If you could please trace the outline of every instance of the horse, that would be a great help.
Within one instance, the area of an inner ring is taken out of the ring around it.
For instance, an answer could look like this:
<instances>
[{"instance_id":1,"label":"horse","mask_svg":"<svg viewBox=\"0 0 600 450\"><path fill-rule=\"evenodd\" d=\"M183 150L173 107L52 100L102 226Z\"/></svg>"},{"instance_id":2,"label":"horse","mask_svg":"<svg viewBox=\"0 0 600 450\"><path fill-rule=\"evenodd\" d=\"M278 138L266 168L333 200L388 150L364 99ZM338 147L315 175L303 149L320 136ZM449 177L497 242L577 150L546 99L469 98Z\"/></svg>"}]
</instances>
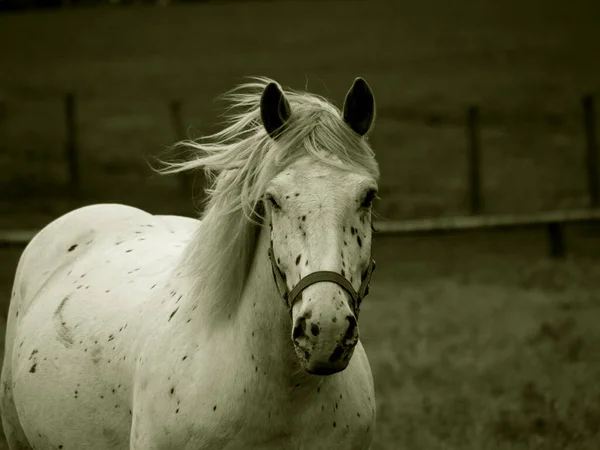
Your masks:
<instances>
[{"instance_id":1,"label":"horse","mask_svg":"<svg viewBox=\"0 0 600 450\"><path fill-rule=\"evenodd\" d=\"M372 256L372 203L377 194L379 171L368 137L376 117L373 91L363 78L355 78L340 110L324 97L286 88L270 78L255 77L224 94L230 105L221 130L202 138L178 142L172 149L184 149L187 157L159 160L161 174L203 169L210 182L205 209L200 218L156 215L122 204L94 204L71 211L48 224L27 245L18 263L9 307L0 404L3 428L11 450L50 449L132 450L209 449L368 449L372 442L376 418L374 383L368 359L359 338L358 317L375 266Z\"/></svg>"}]
</instances>

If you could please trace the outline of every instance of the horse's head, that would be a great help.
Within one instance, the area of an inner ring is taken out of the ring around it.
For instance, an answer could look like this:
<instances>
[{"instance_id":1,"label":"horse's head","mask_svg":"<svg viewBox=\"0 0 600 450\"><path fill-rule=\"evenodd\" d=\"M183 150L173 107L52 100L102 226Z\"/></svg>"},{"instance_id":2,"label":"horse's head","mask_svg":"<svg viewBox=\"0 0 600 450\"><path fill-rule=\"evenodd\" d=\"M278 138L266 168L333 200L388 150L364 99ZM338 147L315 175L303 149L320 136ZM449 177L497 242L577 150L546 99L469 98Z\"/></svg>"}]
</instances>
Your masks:
<instances>
[{"instance_id":1,"label":"horse's head","mask_svg":"<svg viewBox=\"0 0 600 450\"><path fill-rule=\"evenodd\" d=\"M264 198L266 216L270 223L271 246L269 254L277 287L291 313L292 323L291 337L301 365L311 374L328 375L344 370L348 365L359 337L358 316L360 302L367 292L370 276L374 266L371 256L371 206L377 191L376 177L368 169L361 169L360 165L346 166L338 152L332 152L326 147L328 140L315 138L312 142L312 149L323 153L321 159L308 154L296 159L277 174L268 185ZM369 149L363 137L371 128L375 114L373 94L365 81L358 77L346 97L342 114L334 118L335 125L350 137L343 143L357 148L347 149L347 155ZM261 103L261 115L264 126L273 139L285 145L287 125L294 117L294 111L283 93L274 82L265 88Z\"/></svg>"}]
</instances>

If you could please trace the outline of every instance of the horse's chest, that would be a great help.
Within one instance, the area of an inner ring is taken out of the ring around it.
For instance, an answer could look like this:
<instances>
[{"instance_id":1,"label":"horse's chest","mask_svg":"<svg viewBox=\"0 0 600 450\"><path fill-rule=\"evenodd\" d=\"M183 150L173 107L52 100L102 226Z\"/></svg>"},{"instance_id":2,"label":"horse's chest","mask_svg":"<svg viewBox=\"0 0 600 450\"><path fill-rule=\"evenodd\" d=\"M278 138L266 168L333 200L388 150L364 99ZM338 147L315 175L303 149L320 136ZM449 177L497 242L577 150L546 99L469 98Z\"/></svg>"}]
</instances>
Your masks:
<instances>
[{"instance_id":1,"label":"horse's chest","mask_svg":"<svg viewBox=\"0 0 600 450\"><path fill-rule=\"evenodd\" d=\"M351 364L346 371L327 378L304 376L281 369L258 358L253 351L246 352L232 351L230 347L205 347L200 351L187 340L174 336L171 340L157 339L146 346L152 353L141 357L138 373L140 377L135 397L133 439L138 444L134 448L154 449L157 443L166 443L162 447L196 450L209 448L220 449L337 449L367 449L371 440L374 421L374 406L370 378L360 368L358 360Z\"/></svg>"},{"instance_id":2,"label":"horse's chest","mask_svg":"<svg viewBox=\"0 0 600 450\"><path fill-rule=\"evenodd\" d=\"M369 447L365 443L370 441L372 418L366 413L357 413L355 404L351 402L337 407L333 406L329 408L325 405L335 404L332 398L321 402L316 401L311 405L297 405L291 404L274 414L256 409L249 417L253 418L245 429L245 433L239 435L231 444L231 448L245 448L244 443L253 442L253 448L278 449L285 448L296 449L364 449Z\"/></svg>"},{"instance_id":3,"label":"horse's chest","mask_svg":"<svg viewBox=\"0 0 600 450\"><path fill-rule=\"evenodd\" d=\"M374 419L374 412L368 398L361 391L350 392L342 386L323 390L316 387L290 386L282 389L281 385L257 378L244 381L232 373L220 372L210 379L199 375L193 385L188 384L189 380L173 377L158 392L151 386L152 394L146 397L153 401L139 406L139 412L153 418L149 423L134 424L141 443L149 442L169 442L170 447L191 450L209 448L234 450L275 449L366 449L370 443Z\"/></svg>"},{"instance_id":4,"label":"horse's chest","mask_svg":"<svg viewBox=\"0 0 600 450\"><path fill-rule=\"evenodd\" d=\"M214 411L215 423L223 426L216 435L224 445L224 449L326 449L367 449L371 440L374 423L374 406L369 399L360 392L350 392L339 385L329 390L299 386L284 391L270 386L255 386L229 396L228 400L224 401L221 415ZM223 392L220 397L225 400L229 395ZM198 448L191 445L190 449Z\"/></svg>"}]
</instances>

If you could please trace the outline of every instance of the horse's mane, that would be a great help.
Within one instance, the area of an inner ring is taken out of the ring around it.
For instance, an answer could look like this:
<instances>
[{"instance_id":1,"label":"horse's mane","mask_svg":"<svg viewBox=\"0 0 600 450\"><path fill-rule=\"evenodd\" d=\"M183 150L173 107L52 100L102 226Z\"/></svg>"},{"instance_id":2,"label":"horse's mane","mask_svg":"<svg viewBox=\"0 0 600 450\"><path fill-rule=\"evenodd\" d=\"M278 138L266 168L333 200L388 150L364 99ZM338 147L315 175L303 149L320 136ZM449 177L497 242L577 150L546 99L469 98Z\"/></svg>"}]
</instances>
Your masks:
<instances>
[{"instance_id":1,"label":"horse's mane","mask_svg":"<svg viewBox=\"0 0 600 450\"><path fill-rule=\"evenodd\" d=\"M290 104L292 112L284 131L275 141L267 133L260 119L260 100L265 87L274 80L260 77L241 85L224 95L224 99L230 102L226 119L227 128L196 141L181 141L174 148L191 152L192 157L185 161L164 163L161 173L173 173L202 168L211 182L211 188L207 190L208 198L201 225L183 255L182 268L197 280L193 295L201 296L212 321L225 317L236 309L252 263L262 223L262 198L269 182L288 165L303 157L309 156L344 169L366 172L377 179L379 171L373 152L365 138L358 135L343 121L339 109L320 96L287 89L283 91Z\"/></svg>"}]
</instances>

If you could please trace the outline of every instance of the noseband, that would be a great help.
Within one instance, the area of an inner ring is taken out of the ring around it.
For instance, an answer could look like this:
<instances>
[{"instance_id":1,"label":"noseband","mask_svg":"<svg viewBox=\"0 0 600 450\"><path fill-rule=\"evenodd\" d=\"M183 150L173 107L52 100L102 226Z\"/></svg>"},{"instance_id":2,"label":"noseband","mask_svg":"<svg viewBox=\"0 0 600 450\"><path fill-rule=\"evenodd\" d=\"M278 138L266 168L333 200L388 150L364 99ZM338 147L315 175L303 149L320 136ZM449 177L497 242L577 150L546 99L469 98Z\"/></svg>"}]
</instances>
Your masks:
<instances>
[{"instance_id":1,"label":"noseband","mask_svg":"<svg viewBox=\"0 0 600 450\"><path fill-rule=\"evenodd\" d=\"M274 281L280 295L283 299L286 306L290 311L299 295L308 287L316 283L323 282L332 282L337 284L345 290L350 295L354 316L358 315L360 304L364 298L368 295L371 276L376 266L375 261L371 258L369 265L362 277L362 282L358 292L355 291L351 283L343 276L337 272L329 271L319 271L311 273L303 278L295 285L291 291L288 289L285 277L279 268L275 260L273 247L273 243L271 240L268 254L271 264Z\"/></svg>"}]
</instances>

